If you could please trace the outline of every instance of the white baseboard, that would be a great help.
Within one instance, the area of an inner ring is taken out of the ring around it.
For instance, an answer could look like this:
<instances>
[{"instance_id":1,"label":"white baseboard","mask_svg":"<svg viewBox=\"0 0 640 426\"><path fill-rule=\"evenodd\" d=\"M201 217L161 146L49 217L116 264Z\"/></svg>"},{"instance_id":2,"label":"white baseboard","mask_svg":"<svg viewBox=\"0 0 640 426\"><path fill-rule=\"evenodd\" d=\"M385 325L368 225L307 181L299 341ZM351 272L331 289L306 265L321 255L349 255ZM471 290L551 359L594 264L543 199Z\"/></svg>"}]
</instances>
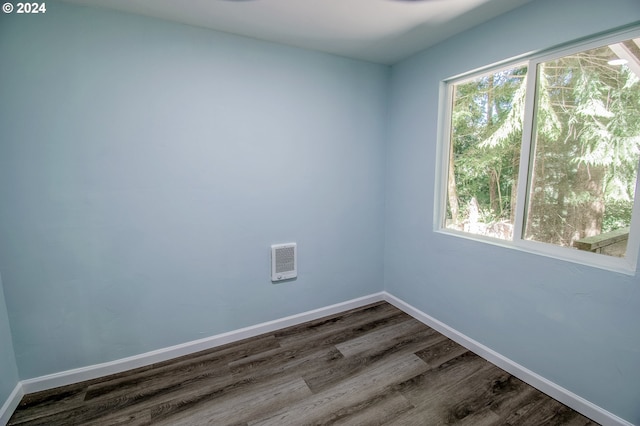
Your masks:
<instances>
[{"instance_id":1,"label":"white baseboard","mask_svg":"<svg viewBox=\"0 0 640 426\"><path fill-rule=\"evenodd\" d=\"M421 311L400 299L384 291L384 299L391 304L461 345L502 369L555 399L579 412L593 420L605 426L634 426L634 425L581 397L522 366L443 323Z\"/></svg>"},{"instance_id":2,"label":"white baseboard","mask_svg":"<svg viewBox=\"0 0 640 426\"><path fill-rule=\"evenodd\" d=\"M0 423L7 422L24 394L31 393L93 379L164 361L259 335L363 306L372 303L384 300L487 360L527 383L597 422L607 426L633 426L632 424L520 365L443 323L387 292L381 292L348 301L267 322L202 339L126 358L21 381L0 410Z\"/></svg>"},{"instance_id":3,"label":"white baseboard","mask_svg":"<svg viewBox=\"0 0 640 426\"><path fill-rule=\"evenodd\" d=\"M26 394L54 388L122 372L132 369L145 366L216 347L229 343L271 332L284 328L356 308L372 303L384 300L384 293L380 292L340 303L248 327L185 343L129 357L113 361L52 374L21 381L22 391Z\"/></svg>"},{"instance_id":4,"label":"white baseboard","mask_svg":"<svg viewBox=\"0 0 640 426\"><path fill-rule=\"evenodd\" d=\"M6 425L11 417L13 413L18 406L24 394L23 388L21 383L17 383L16 386L8 398L0 408L0 425Z\"/></svg>"}]
</instances>

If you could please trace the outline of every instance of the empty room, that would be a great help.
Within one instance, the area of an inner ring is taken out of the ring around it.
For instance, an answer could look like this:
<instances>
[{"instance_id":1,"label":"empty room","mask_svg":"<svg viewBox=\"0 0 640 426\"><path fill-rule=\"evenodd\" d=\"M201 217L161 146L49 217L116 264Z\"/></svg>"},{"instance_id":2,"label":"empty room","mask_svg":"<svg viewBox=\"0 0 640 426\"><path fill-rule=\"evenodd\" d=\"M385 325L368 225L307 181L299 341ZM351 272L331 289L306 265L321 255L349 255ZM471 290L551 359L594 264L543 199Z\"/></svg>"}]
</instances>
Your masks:
<instances>
[{"instance_id":1,"label":"empty room","mask_svg":"<svg viewBox=\"0 0 640 426\"><path fill-rule=\"evenodd\" d=\"M640 154L640 0L137 0L77 0L24 3L8 0L0 14L0 424L197 424L288 425L325 424L469 425L564 424L640 425L640 202L636 187Z\"/></svg>"}]
</instances>

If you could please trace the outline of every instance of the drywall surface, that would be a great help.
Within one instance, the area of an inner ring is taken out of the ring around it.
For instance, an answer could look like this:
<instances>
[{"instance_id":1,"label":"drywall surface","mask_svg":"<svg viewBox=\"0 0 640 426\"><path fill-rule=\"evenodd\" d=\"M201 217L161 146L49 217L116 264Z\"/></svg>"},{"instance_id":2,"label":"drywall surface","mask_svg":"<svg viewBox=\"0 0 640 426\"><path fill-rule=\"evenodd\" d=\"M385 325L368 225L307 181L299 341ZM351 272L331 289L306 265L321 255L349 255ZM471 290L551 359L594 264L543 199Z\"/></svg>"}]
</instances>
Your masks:
<instances>
[{"instance_id":1,"label":"drywall surface","mask_svg":"<svg viewBox=\"0 0 640 426\"><path fill-rule=\"evenodd\" d=\"M9 321L6 309L2 280L0 276L0 407L4 404L15 388L19 380L18 372L15 358Z\"/></svg>"},{"instance_id":2,"label":"drywall surface","mask_svg":"<svg viewBox=\"0 0 640 426\"><path fill-rule=\"evenodd\" d=\"M635 0L616 0L605 2L593 0L539 0L464 33L392 67L389 139L387 148L385 278L385 289L419 309L522 365L628 421L640 423L640 278L628 276L433 232L434 194L437 141L438 99L440 81L456 75L529 52L536 51L640 20L640 3Z\"/></svg>"},{"instance_id":3,"label":"drywall surface","mask_svg":"<svg viewBox=\"0 0 640 426\"><path fill-rule=\"evenodd\" d=\"M0 19L0 141L0 261L20 378L26 379L130 356L345 301L383 290L384 146L388 67L256 41L148 18L48 1L46 15L3 15ZM298 277L294 281L270 283L270 244L298 242Z\"/></svg>"}]
</instances>

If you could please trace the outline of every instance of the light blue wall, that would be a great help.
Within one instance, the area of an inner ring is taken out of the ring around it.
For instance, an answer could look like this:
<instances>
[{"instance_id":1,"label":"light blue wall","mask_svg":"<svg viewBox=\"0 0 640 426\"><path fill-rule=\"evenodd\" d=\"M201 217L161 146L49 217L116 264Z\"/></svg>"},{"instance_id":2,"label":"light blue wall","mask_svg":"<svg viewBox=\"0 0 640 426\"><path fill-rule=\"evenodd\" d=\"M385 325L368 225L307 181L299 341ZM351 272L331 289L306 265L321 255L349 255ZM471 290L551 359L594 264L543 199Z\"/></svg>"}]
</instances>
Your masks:
<instances>
[{"instance_id":1,"label":"light blue wall","mask_svg":"<svg viewBox=\"0 0 640 426\"><path fill-rule=\"evenodd\" d=\"M640 279L444 235L433 233L434 188L439 82L446 78L517 55L546 48L591 34L640 20L640 3L636 0L537 0L520 9L464 33L393 67L391 80L390 121L387 155L385 282L386 290L476 340L592 402L630 421L640 424Z\"/></svg>"},{"instance_id":2,"label":"light blue wall","mask_svg":"<svg viewBox=\"0 0 640 426\"><path fill-rule=\"evenodd\" d=\"M389 68L146 18L47 1L47 15L33 16L4 15L0 24L0 262L20 377L25 379L120 358L205 337L366 295L383 290L384 141ZM270 244L297 241L300 273L295 282L270 283Z\"/></svg>"},{"instance_id":3,"label":"light blue wall","mask_svg":"<svg viewBox=\"0 0 640 426\"><path fill-rule=\"evenodd\" d=\"M2 281L0 276L0 408L3 405L15 388L19 380L18 372L13 348L11 330L9 324L4 295Z\"/></svg>"}]
</instances>

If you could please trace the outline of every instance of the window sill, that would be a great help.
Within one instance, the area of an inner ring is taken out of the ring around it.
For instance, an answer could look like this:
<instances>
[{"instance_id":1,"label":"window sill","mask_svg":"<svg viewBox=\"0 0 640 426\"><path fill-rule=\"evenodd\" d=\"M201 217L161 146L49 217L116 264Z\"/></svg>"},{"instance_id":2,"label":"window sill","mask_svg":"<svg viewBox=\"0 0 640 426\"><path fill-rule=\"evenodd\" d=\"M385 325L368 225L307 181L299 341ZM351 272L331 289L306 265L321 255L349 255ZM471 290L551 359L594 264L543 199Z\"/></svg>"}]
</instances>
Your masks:
<instances>
[{"instance_id":1,"label":"window sill","mask_svg":"<svg viewBox=\"0 0 640 426\"><path fill-rule=\"evenodd\" d=\"M626 258L614 257L565 247L561 247L539 242L524 240L514 241L504 240L443 228L433 230L439 234L461 238L481 243L490 244L496 246L519 251L535 255L542 256L595 268L606 270L631 276L636 276L636 259L631 260Z\"/></svg>"}]
</instances>

